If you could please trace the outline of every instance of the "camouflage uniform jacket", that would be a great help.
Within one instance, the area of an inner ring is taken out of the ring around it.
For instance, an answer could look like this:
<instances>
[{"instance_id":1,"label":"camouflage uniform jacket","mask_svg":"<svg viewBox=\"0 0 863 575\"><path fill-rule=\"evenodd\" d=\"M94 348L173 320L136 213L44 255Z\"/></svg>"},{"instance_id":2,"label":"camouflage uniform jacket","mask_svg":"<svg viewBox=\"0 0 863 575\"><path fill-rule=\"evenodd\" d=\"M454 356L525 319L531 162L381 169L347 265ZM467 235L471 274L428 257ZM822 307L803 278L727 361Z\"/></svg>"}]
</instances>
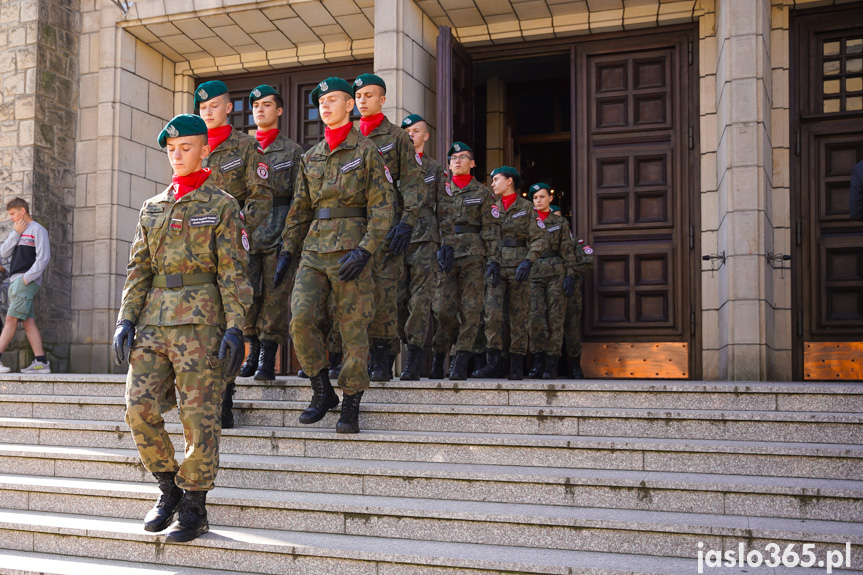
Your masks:
<instances>
[{"instance_id":1,"label":"camouflage uniform jacket","mask_svg":"<svg viewBox=\"0 0 863 575\"><path fill-rule=\"evenodd\" d=\"M500 263L500 248L499 244L501 222L500 213L502 209L491 191L474 178L461 190L453 183L451 173L445 181L445 193L438 205L438 214L443 245L453 246L455 258L466 256L481 256L487 258L488 263L496 262ZM455 233L456 226L465 226L463 225L481 227L480 233Z\"/></svg>"},{"instance_id":2,"label":"camouflage uniform jacket","mask_svg":"<svg viewBox=\"0 0 863 575\"><path fill-rule=\"evenodd\" d=\"M525 258L535 263L541 254L547 250L549 245L545 225L536 213L533 204L516 193L516 199L502 215L500 238L501 246L501 267L517 267ZM525 246L511 247L505 246L506 241L524 242Z\"/></svg>"},{"instance_id":3,"label":"camouflage uniform jacket","mask_svg":"<svg viewBox=\"0 0 863 575\"><path fill-rule=\"evenodd\" d=\"M585 244L583 239L577 239L573 237L572 243L575 255L576 262L575 271L576 274L582 276L588 273L594 266L594 257L592 248L586 244Z\"/></svg>"},{"instance_id":4,"label":"camouflage uniform jacket","mask_svg":"<svg viewBox=\"0 0 863 575\"><path fill-rule=\"evenodd\" d=\"M391 123L385 116L380 125L368 135L378 148L390 173L396 191L393 218L393 223L403 222L415 229L427 194L427 189L423 181L424 171L421 159L414 149L413 143L406 131Z\"/></svg>"},{"instance_id":5,"label":"camouflage uniform jacket","mask_svg":"<svg viewBox=\"0 0 863 575\"><path fill-rule=\"evenodd\" d=\"M279 245L290 203L294 193L295 183L298 175L303 152L301 147L280 132L273 142L264 151L265 160L270 169L269 178L273 194L273 205L269 215L266 219L255 231L252 235L252 245L260 249L268 249Z\"/></svg>"},{"instance_id":6,"label":"camouflage uniform jacket","mask_svg":"<svg viewBox=\"0 0 863 575\"><path fill-rule=\"evenodd\" d=\"M213 171L207 182L226 191L238 201L242 209L248 234L253 235L258 226L264 223L272 209L272 190L269 180L270 170L256 139L233 128L229 137L216 148L203 162L203 167L208 167ZM256 250L267 246L252 245Z\"/></svg>"},{"instance_id":7,"label":"camouflage uniform jacket","mask_svg":"<svg viewBox=\"0 0 863 575\"><path fill-rule=\"evenodd\" d=\"M140 325L171 326L193 324L216 325L225 328L242 328L246 311L252 302L253 293L242 267L247 254L239 247L242 230L238 204L230 195L216 187L208 180L204 185L175 201L173 188L169 187L161 194L147 200L141 209L136 234L132 244L119 317ZM152 287L152 277L176 274L194 274L215 273L216 282L172 288Z\"/></svg>"},{"instance_id":8,"label":"camouflage uniform jacket","mask_svg":"<svg viewBox=\"0 0 863 575\"><path fill-rule=\"evenodd\" d=\"M553 213L549 213L544 222L546 232L549 245L548 250L552 252L557 252L558 256L540 258L531 271L531 278L535 279L559 276L575 276L578 264L573 248L572 235L570 231L568 221L563 217Z\"/></svg>"},{"instance_id":9,"label":"camouflage uniform jacket","mask_svg":"<svg viewBox=\"0 0 863 575\"><path fill-rule=\"evenodd\" d=\"M332 152L324 139L304 154L293 200L285 224L282 249L297 257L301 249L313 252L326 253L349 250L360 247L373 254L385 239L393 213L393 189L387 179L383 160L374 143L353 127L342 143ZM320 208L356 207L366 209L366 217L314 219L314 212Z\"/></svg>"},{"instance_id":10,"label":"camouflage uniform jacket","mask_svg":"<svg viewBox=\"0 0 863 575\"><path fill-rule=\"evenodd\" d=\"M427 155L423 155L422 159L424 171L424 183L426 190L417 226L415 226L412 234L411 243L430 241L439 244L441 240L439 225L438 208L445 194L446 173L442 165Z\"/></svg>"}]
</instances>

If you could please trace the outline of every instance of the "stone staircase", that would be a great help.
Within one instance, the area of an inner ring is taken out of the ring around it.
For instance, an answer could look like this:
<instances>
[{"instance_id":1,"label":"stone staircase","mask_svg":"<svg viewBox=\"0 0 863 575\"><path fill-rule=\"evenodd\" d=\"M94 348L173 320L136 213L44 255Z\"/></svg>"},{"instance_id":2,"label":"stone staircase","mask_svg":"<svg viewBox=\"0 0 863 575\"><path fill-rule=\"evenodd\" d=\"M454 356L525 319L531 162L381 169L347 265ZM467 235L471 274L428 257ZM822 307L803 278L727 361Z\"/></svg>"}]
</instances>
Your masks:
<instances>
[{"instance_id":1,"label":"stone staircase","mask_svg":"<svg viewBox=\"0 0 863 575\"><path fill-rule=\"evenodd\" d=\"M0 377L0 573L105 574L229 573L397 575L523 573L572 574L629 573L696 574L699 541L705 550L759 549L774 541L782 547L812 543L818 560L850 543L851 563L845 574L863 571L863 384L600 381L396 381L372 386L361 407L361 435L335 435L336 412L314 426L298 426L297 417L312 395L307 380L286 377L271 383L240 379L236 399L238 429L223 432L218 487L207 497L211 533L189 544L168 544L139 526L157 494L156 482L142 469L123 415L124 377L105 375L53 375L36 378L14 375ZM786 573L797 569L740 566L705 569L708 573ZM168 427L181 455L182 433L175 411L167 415Z\"/></svg>"}]
</instances>

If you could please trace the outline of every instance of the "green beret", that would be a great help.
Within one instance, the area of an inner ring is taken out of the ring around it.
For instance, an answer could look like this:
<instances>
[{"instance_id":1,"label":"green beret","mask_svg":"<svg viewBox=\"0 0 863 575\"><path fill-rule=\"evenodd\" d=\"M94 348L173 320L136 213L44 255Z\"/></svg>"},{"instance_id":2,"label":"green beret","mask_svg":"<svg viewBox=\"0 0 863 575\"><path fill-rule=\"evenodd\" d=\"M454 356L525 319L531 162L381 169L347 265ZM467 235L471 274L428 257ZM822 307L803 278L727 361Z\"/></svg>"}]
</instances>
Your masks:
<instances>
[{"instance_id":1,"label":"green beret","mask_svg":"<svg viewBox=\"0 0 863 575\"><path fill-rule=\"evenodd\" d=\"M419 122L425 122L424 118L417 114L411 114L404 118L400 127L404 129L415 124Z\"/></svg>"},{"instance_id":2,"label":"green beret","mask_svg":"<svg viewBox=\"0 0 863 575\"><path fill-rule=\"evenodd\" d=\"M331 92L342 91L349 95L350 98L353 98L354 94L349 83L344 79L336 77L329 77L321 82L312 90L311 95L312 103L316 106L320 98L320 97Z\"/></svg>"},{"instance_id":3,"label":"green beret","mask_svg":"<svg viewBox=\"0 0 863 575\"><path fill-rule=\"evenodd\" d=\"M556 205L550 205L549 207L551 212L560 213L562 213L562 211L560 207Z\"/></svg>"},{"instance_id":4,"label":"green beret","mask_svg":"<svg viewBox=\"0 0 863 575\"><path fill-rule=\"evenodd\" d=\"M160 147L165 148L168 138L172 138L195 135L206 135L208 131L206 124L200 116L189 114L181 114L176 116L168 122L159 134L158 141Z\"/></svg>"},{"instance_id":5,"label":"green beret","mask_svg":"<svg viewBox=\"0 0 863 575\"><path fill-rule=\"evenodd\" d=\"M542 189L548 190L548 191L551 196L551 189L549 185L545 183L537 183L530 186L529 191L529 199L533 197L534 193Z\"/></svg>"},{"instance_id":6,"label":"green beret","mask_svg":"<svg viewBox=\"0 0 863 575\"><path fill-rule=\"evenodd\" d=\"M382 87L386 95L386 85L383 79L376 75L372 74L362 74L354 80L352 93L356 93L359 88L370 85L376 85Z\"/></svg>"},{"instance_id":7,"label":"green beret","mask_svg":"<svg viewBox=\"0 0 863 575\"><path fill-rule=\"evenodd\" d=\"M208 101L217 96L228 93L228 87L224 82L216 80L205 82L199 85L195 93L195 105Z\"/></svg>"},{"instance_id":8,"label":"green beret","mask_svg":"<svg viewBox=\"0 0 863 575\"><path fill-rule=\"evenodd\" d=\"M459 152L465 151L469 152L473 155L473 150L468 145L463 142L458 141L453 143L448 152L446 156L451 156Z\"/></svg>"},{"instance_id":9,"label":"green beret","mask_svg":"<svg viewBox=\"0 0 863 575\"><path fill-rule=\"evenodd\" d=\"M272 95L279 95L276 89L269 85L260 85L252 90L249 96L249 102L251 106L256 100Z\"/></svg>"},{"instance_id":10,"label":"green beret","mask_svg":"<svg viewBox=\"0 0 863 575\"><path fill-rule=\"evenodd\" d=\"M520 174L515 168L508 166L502 166L495 169L491 172L491 178L498 174L502 174L508 177L520 178Z\"/></svg>"}]
</instances>

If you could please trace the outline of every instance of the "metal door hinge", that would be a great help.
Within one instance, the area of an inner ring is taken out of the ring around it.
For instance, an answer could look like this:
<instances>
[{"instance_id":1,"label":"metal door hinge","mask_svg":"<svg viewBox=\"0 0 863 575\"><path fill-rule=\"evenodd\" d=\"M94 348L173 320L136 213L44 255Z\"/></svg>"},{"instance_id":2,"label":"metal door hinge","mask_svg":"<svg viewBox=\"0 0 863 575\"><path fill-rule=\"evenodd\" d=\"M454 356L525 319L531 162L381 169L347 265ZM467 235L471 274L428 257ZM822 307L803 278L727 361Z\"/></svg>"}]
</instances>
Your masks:
<instances>
[{"instance_id":1,"label":"metal door hinge","mask_svg":"<svg viewBox=\"0 0 863 575\"><path fill-rule=\"evenodd\" d=\"M689 150L694 150L694 131L692 126L690 126L688 130L688 140Z\"/></svg>"},{"instance_id":2,"label":"metal door hinge","mask_svg":"<svg viewBox=\"0 0 863 575\"><path fill-rule=\"evenodd\" d=\"M799 130L797 130L795 136L795 155L799 157L801 154L801 134Z\"/></svg>"},{"instance_id":3,"label":"metal door hinge","mask_svg":"<svg viewBox=\"0 0 863 575\"><path fill-rule=\"evenodd\" d=\"M694 225L690 225L689 228L689 248L694 250L695 246L695 230Z\"/></svg>"},{"instance_id":4,"label":"metal door hinge","mask_svg":"<svg viewBox=\"0 0 863 575\"><path fill-rule=\"evenodd\" d=\"M796 223L796 245L798 246L802 246L802 222L798 220Z\"/></svg>"},{"instance_id":5,"label":"metal door hinge","mask_svg":"<svg viewBox=\"0 0 863 575\"><path fill-rule=\"evenodd\" d=\"M690 335L694 336L696 333L696 316L695 311L691 311L690 314Z\"/></svg>"},{"instance_id":6,"label":"metal door hinge","mask_svg":"<svg viewBox=\"0 0 863 575\"><path fill-rule=\"evenodd\" d=\"M692 41L688 41L688 65L693 65L694 53L694 45Z\"/></svg>"}]
</instances>

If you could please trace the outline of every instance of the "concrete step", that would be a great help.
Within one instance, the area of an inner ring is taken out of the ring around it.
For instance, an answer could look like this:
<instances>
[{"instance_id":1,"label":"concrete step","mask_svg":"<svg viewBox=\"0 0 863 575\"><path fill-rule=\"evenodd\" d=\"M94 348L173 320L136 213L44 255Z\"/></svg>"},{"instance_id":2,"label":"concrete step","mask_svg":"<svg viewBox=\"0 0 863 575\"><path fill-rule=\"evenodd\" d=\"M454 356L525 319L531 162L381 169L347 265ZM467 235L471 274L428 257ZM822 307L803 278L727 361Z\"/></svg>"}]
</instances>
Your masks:
<instances>
[{"instance_id":1,"label":"concrete step","mask_svg":"<svg viewBox=\"0 0 863 575\"><path fill-rule=\"evenodd\" d=\"M176 575L242 575L249 572L206 569L198 569L194 567L182 567L167 565L162 566L147 563L86 558L54 554L14 551L0 549L0 574L7 575Z\"/></svg>"},{"instance_id":2,"label":"concrete step","mask_svg":"<svg viewBox=\"0 0 863 575\"><path fill-rule=\"evenodd\" d=\"M829 520L863 521L863 481L808 479L706 473L702 474L423 462L412 462L221 454L218 486L252 489L286 489L324 493L414 498L459 499L487 502L611 508ZM31 477L29 481L39 490L65 478L74 478L153 482L152 477L141 467L136 449L85 448L53 446L0 445L0 472L13 475L0 475L0 491L21 490L22 472L49 478L44 482Z\"/></svg>"},{"instance_id":3,"label":"concrete step","mask_svg":"<svg viewBox=\"0 0 863 575\"><path fill-rule=\"evenodd\" d=\"M699 570L695 550L689 558L678 558L638 555L624 552L604 553L474 544L443 543L421 539L415 540L230 527L211 525L211 531L195 541L184 544L165 544L162 536L143 532L139 520L107 519L78 515L0 510L0 532L11 545L18 545L20 552L3 552L19 558L22 551L33 557L59 559L80 555L102 561L135 561L154 566L170 567L179 566L179 570L167 572L195 575L200 571L231 570L241 565L246 574L313 575L336 573L348 575L415 575L438 574L479 575L525 573L564 575L691 575ZM762 567L737 567L705 568L703 572L713 574L790 574L791 569ZM813 568L806 573L826 574L826 568ZM842 575L859 575L863 572L846 570Z\"/></svg>"},{"instance_id":4,"label":"concrete step","mask_svg":"<svg viewBox=\"0 0 863 575\"><path fill-rule=\"evenodd\" d=\"M336 459L408 461L468 464L644 471L702 473L832 479L863 477L863 445L788 442L739 441L513 434L381 431L367 431L354 435L339 435L326 428L242 427L222 431L221 454L274 455ZM0 418L0 443L40 446L134 449L134 444L128 426L120 420L114 422L17 418ZM168 422L166 427L179 454L183 451L182 427Z\"/></svg>"},{"instance_id":5,"label":"concrete step","mask_svg":"<svg viewBox=\"0 0 863 575\"><path fill-rule=\"evenodd\" d=\"M208 515L212 524L246 529L267 530L270 537L286 529L330 535L349 535L363 538L437 542L452 545L467 544L536 549L546 551L585 551L603 553L623 553L664 557L692 558L699 542L707 549L723 549L742 541L756 549L764 549L774 541L784 549L790 544L815 543L815 554L824 557L829 550L843 549L850 543L852 568L860 569L863 546L863 527L858 523L831 521L808 521L687 513L632 511L532 505L507 505L460 501L424 500L421 505L414 499L216 488L208 497ZM87 513L85 525L101 516L106 520L128 519L139 522L154 500L153 487L119 484L102 493L64 496L56 492L48 496L30 498L29 505L34 509L0 512L0 531L7 546L14 548L18 538L2 531L17 529L4 526L3 516L10 512L21 525L21 514L51 515ZM133 560L147 560L126 555Z\"/></svg>"},{"instance_id":6,"label":"concrete step","mask_svg":"<svg viewBox=\"0 0 863 575\"><path fill-rule=\"evenodd\" d=\"M364 430L403 430L573 435L742 440L756 437L767 440L830 443L863 443L863 413L766 411L672 410L601 408L466 405L391 405L368 401L361 405L360 425ZM30 418L83 419L109 421L122 420L125 409L123 398L95 396L20 395L0 394L0 413L9 417ZM294 426L307 403L292 401L240 401L235 401L235 418L238 425L267 426ZM335 429L337 411L312 426ZM177 411L173 410L165 414L166 421L177 422Z\"/></svg>"},{"instance_id":7,"label":"concrete step","mask_svg":"<svg viewBox=\"0 0 863 575\"><path fill-rule=\"evenodd\" d=\"M481 405L558 407L722 410L727 411L799 411L851 413L863 412L863 385L851 383L751 382L622 381L582 380L530 380L520 381L473 379L461 382L445 380L372 382L368 399L384 404ZM36 378L18 374L0 375L0 394L124 397L125 375L52 374ZM294 377L280 377L273 381L257 381L251 378L238 378L236 398L240 400L299 401L307 403L312 395L308 380Z\"/></svg>"}]
</instances>

